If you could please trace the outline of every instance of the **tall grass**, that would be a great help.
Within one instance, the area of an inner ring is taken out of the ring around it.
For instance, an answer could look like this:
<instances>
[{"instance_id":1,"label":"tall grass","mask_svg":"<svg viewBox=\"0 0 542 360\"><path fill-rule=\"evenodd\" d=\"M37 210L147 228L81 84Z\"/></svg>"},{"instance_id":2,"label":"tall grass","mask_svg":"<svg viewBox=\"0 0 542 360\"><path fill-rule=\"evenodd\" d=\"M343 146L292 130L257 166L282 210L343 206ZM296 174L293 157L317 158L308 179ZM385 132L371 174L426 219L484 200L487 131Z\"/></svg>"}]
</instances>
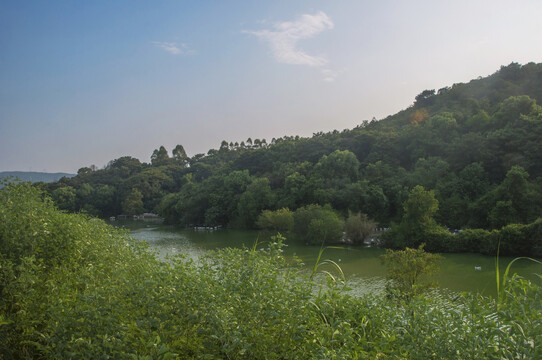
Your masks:
<instances>
[{"instance_id":1,"label":"tall grass","mask_svg":"<svg viewBox=\"0 0 542 360\"><path fill-rule=\"evenodd\" d=\"M501 279L500 274L499 259L500 243L497 250L496 263L496 275L497 297L497 304L500 305L504 301L507 281L509 281L509 275L512 265L517 261L522 260L526 260L534 262L542 265L542 262L533 258L527 257L517 257L509 262Z\"/></svg>"}]
</instances>

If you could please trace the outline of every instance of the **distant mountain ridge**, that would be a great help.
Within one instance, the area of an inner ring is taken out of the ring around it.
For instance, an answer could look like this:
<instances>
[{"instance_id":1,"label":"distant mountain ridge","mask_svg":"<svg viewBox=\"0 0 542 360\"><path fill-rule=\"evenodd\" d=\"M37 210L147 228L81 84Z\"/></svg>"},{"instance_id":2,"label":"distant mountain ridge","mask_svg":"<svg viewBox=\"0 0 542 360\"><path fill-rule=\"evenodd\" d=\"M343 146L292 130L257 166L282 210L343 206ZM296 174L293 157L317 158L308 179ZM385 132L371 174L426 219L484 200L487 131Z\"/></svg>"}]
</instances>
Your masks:
<instances>
[{"instance_id":1,"label":"distant mountain ridge","mask_svg":"<svg viewBox=\"0 0 542 360\"><path fill-rule=\"evenodd\" d=\"M19 179L23 181L38 182L43 182L48 183L55 182L59 180L63 177L71 178L77 174L64 173L60 172L56 173L38 172L9 171L0 172L0 179L11 177Z\"/></svg>"}]
</instances>

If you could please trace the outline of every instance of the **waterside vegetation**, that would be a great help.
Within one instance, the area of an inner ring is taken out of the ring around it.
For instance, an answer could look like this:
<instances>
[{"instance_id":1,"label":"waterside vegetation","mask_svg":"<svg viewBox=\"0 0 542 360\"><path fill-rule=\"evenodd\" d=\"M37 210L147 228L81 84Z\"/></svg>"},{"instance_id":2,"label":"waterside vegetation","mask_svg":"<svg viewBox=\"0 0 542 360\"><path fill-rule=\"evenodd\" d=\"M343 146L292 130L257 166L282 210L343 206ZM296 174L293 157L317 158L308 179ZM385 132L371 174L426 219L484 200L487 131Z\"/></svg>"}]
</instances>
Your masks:
<instances>
[{"instance_id":1,"label":"waterside vegetation","mask_svg":"<svg viewBox=\"0 0 542 360\"><path fill-rule=\"evenodd\" d=\"M420 291L426 285L417 279L404 290L399 277L390 287L392 296L377 295L350 297L339 276L324 276L324 285L317 276L312 279L300 272L301 264L288 262L282 255L283 238L278 235L269 241L268 250L246 249L226 249L210 253L196 262L179 256L165 261L157 260L145 245L129 237L125 232L82 214L70 214L56 209L50 198L28 184L11 184L0 190L0 357L8 359L52 359L67 358L90 359L445 359L471 358L500 359L534 359L542 357L542 281L531 282L504 274L500 296L494 299L468 294L427 293ZM404 263L403 274L422 268L427 275L434 269L434 258L418 249L404 252L389 252L385 261L395 264L394 255Z\"/></svg>"}]
</instances>

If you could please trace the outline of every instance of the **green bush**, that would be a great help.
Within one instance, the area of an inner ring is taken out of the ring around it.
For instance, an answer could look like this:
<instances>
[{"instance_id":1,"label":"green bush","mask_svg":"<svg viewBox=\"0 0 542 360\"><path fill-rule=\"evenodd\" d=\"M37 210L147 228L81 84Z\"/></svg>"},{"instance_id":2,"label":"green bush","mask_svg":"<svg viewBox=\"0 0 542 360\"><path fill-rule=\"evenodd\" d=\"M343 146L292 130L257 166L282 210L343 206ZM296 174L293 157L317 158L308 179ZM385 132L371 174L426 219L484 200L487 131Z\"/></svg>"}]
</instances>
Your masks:
<instances>
[{"instance_id":1,"label":"green bush","mask_svg":"<svg viewBox=\"0 0 542 360\"><path fill-rule=\"evenodd\" d=\"M351 214L348 218L345 223L345 232L347 237L355 244L362 244L370 236L374 233L376 226L375 221L368 218L367 214L356 213L358 214Z\"/></svg>"},{"instance_id":2,"label":"green bush","mask_svg":"<svg viewBox=\"0 0 542 360\"><path fill-rule=\"evenodd\" d=\"M386 254L382 255L381 259L387 268L387 276L388 282L387 289L389 294L397 296L408 301L414 297L425 292L430 288L436 287L435 283L431 281L431 277L438 271L439 263L442 259L440 255L425 252L422 245L416 249L407 248L404 250L386 250Z\"/></svg>"},{"instance_id":3,"label":"green bush","mask_svg":"<svg viewBox=\"0 0 542 360\"><path fill-rule=\"evenodd\" d=\"M452 236L448 247L439 251L448 252L473 252L488 255L496 255L498 249L501 256L529 256L538 257L542 256L542 219L539 219L534 222L526 225L520 224L512 224L505 226L499 230L488 231L481 229L467 229Z\"/></svg>"},{"instance_id":4,"label":"green bush","mask_svg":"<svg viewBox=\"0 0 542 360\"><path fill-rule=\"evenodd\" d=\"M485 253L487 254L492 253L496 250L492 247L491 232L483 229L466 229L454 235L452 241L451 240L450 252L462 252Z\"/></svg>"},{"instance_id":5,"label":"green bush","mask_svg":"<svg viewBox=\"0 0 542 360\"><path fill-rule=\"evenodd\" d=\"M494 243L500 244L500 253L507 256L520 256L524 255L533 256L538 256L542 255L541 248L542 240L542 218L530 224L525 225L521 224L511 224L504 227L497 231L493 231L494 237Z\"/></svg>"},{"instance_id":6,"label":"green bush","mask_svg":"<svg viewBox=\"0 0 542 360\"><path fill-rule=\"evenodd\" d=\"M5 323L0 328L0 334L5 346L2 353L6 358L35 358L44 356L54 358L76 357L73 351L85 358L93 358L109 353L99 343L108 344L116 351L122 351L136 345L125 339L125 327L136 319L132 303L133 287L137 286L139 278L146 278L148 270L161 266L143 246L128 237L124 232L113 229L98 220L79 215L65 214L55 209L51 202L28 184L8 185L0 191L0 256L1 282L0 310Z\"/></svg>"},{"instance_id":7,"label":"green bush","mask_svg":"<svg viewBox=\"0 0 542 360\"><path fill-rule=\"evenodd\" d=\"M293 213L288 208L284 208L275 211L267 210L262 211L258 218L256 222L256 226L261 229L266 230L275 231L279 231L285 233L289 232L292 230L294 222Z\"/></svg>"},{"instance_id":8,"label":"green bush","mask_svg":"<svg viewBox=\"0 0 542 360\"><path fill-rule=\"evenodd\" d=\"M500 244L499 254L504 254L508 256L512 256L524 254L529 254L531 249L531 239L527 238L525 232L526 226L519 224L511 224L506 226L505 226L499 230L492 233L494 239L494 243Z\"/></svg>"},{"instance_id":9,"label":"green bush","mask_svg":"<svg viewBox=\"0 0 542 360\"><path fill-rule=\"evenodd\" d=\"M335 243L340 241L342 237L343 223L336 213L332 210L331 206L309 205L298 209L294 212L294 234L296 238L308 244L315 245L319 245L323 243Z\"/></svg>"},{"instance_id":10,"label":"green bush","mask_svg":"<svg viewBox=\"0 0 542 360\"><path fill-rule=\"evenodd\" d=\"M453 239L453 235L446 229L442 227L436 226L428 229L423 232L423 240L426 247L427 251L434 252L450 252L451 244Z\"/></svg>"},{"instance_id":11,"label":"green bush","mask_svg":"<svg viewBox=\"0 0 542 360\"><path fill-rule=\"evenodd\" d=\"M290 266L281 254L282 238L277 238L269 247L271 251L226 250L207 254L198 265L181 257L165 262L158 261L144 245L98 220L55 210L50 201L28 184L8 186L0 191L0 324L0 358L77 358L86 359L109 358L121 359L216 358L278 358L283 359L310 358L315 345L307 335L319 330L313 308L309 304L312 292L310 282L297 280L298 270Z\"/></svg>"}]
</instances>

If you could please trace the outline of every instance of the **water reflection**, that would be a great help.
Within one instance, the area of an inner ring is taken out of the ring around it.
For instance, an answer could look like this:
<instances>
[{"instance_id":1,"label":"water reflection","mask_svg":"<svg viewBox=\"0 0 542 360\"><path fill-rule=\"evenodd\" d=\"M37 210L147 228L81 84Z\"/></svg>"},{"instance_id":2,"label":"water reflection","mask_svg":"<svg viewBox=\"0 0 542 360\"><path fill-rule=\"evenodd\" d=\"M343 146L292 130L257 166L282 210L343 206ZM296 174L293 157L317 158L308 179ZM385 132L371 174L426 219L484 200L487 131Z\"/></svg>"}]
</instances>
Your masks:
<instances>
[{"instance_id":1,"label":"water reflection","mask_svg":"<svg viewBox=\"0 0 542 360\"><path fill-rule=\"evenodd\" d=\"M154 248L161 259L169 255L185 254L195 260L209 250L230 247L252 247L257 240L259 248L266 248L267 238L255 231L231 230L227 229L215 231L196 231L161 225L145 225L129 223L119 224L128 227L133 237L146 241ZM443 254L444 258L441 264L436 280L442 288L460 292L464 291L477 292L487 295L494 295L496 291L495 268L495 258L476 254ZM380 257L385 251L379 248L357 247L346 246L341 248L327 248L321 259L329 259L338 263L346 276L348 285L352 289L352 295L380 292L384 290L386 269L380 262ZM318 255L319 247L308 246L287 240L284 254L288 257L298 256L305 265L307 273L311 272ZM535 274L542 274L542 265L526 261L518 261L513 266L512 270L533 281L540 281ZM500 258L501 274L512 258Z\"/></svg>"}]
</instances>

